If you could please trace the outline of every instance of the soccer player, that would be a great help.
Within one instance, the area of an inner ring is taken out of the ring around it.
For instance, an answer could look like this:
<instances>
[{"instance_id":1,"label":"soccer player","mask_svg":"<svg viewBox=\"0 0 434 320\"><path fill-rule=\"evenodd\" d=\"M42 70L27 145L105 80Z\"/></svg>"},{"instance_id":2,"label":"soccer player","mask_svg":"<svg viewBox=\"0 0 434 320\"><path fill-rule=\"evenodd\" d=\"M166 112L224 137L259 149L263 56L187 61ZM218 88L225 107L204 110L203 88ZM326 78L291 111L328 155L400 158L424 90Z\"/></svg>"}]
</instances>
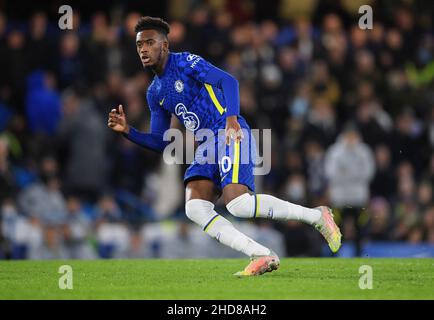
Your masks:
<instances>
[{"instance_id":1,"label":"soccer player","mask_svg":"<svg viewBox=\"0 0 434 320\"><path fill-rule=\"evenodd\" d=\"M234 274L241 276L259 275L278 269L280 261L276 254L239 231L226 219L214 210L214 201L222 195L227 209L232 215L242 218L265 218L302 221L315 227L323 235L332 251L336 253L341 244L341 233L334 221L331 210L324 206L312 209L291 203L266 194L255 194L254 177L253 172L255 155L248 151L249 161L240 162L240 153L254 147L253 139L244 139L243 131L250 133L250 129L244 118L240 115L238 82L234 77L209 63L199 56L186 52L175 53L169 51L168 36L171 27L162 19L147 16L139 19L135 28L137 52L144 67L151 69L155 75L147 91L147 99L151 114L151 129L149 133L143 133L128 125L125 112L121 104L109 113L108 126L115 131L121 133L129 140L143 147L162 152L167 144L163 139L164 132L170 128L171 116L175 115L186 128L194 133L205 128L214 131L216 149L223 143L226 152L214 164L197 162L197 149L194 161L185 172L184 181L186 192L185 210L187 217L197 224L209 235L221 243L249 256L251 261L244 270ZM224 129L225 135L220 139L218 135L218 129Z\"/></svg>"}]
</instances>

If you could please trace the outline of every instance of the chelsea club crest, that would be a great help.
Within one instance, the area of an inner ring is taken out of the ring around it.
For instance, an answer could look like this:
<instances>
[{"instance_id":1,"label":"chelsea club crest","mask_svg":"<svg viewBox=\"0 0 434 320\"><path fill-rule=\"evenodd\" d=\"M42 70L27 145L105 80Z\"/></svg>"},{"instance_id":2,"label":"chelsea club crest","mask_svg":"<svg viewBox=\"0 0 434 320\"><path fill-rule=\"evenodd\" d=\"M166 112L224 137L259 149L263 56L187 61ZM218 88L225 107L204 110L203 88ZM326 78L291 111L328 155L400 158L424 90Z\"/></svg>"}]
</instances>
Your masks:
<instances>
[{"instance_id":1,"label":"chelsea club crest","mask_svg":"<svg viewBox=\"0 0 434 320\"><path fill-rule=\"evenodd\" d=\"M184 87L184 85L182 81L181 80L177 80L174 85L177 92L180 93L183 91Z\"/></svg>"}]
</instances>

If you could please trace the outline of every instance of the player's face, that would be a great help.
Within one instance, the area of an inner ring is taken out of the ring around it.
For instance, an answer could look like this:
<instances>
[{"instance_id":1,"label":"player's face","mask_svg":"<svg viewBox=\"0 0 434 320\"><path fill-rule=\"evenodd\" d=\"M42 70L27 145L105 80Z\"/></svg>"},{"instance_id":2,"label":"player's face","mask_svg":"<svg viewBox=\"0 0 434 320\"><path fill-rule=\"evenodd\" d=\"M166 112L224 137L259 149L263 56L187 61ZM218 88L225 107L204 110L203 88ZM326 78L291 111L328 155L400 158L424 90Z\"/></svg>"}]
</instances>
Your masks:
<instances>
[{"instance_id":1,"label":"player's face","mask_svg":"<svg viewBox=\"0 0 434 320\"><path fill-rule=\"evenodd\" d=\"M165 54L165 49L167 46L167 41L163 35L158 32L154 30L144 30L137 33L136 38L136 43L137 51L144 67L154 67L161 63L163 55Z\"/></svg>"}]
</instances>

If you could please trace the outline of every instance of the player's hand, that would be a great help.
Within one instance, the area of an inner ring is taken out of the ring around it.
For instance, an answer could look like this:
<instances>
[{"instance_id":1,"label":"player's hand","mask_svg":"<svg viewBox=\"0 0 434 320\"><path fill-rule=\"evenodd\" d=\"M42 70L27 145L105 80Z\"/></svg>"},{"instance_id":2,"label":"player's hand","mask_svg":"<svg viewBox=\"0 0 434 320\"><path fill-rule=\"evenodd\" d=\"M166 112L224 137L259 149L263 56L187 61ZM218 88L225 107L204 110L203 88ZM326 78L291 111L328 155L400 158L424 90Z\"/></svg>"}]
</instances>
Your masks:
<instances>
[{"instance_id":1,"label":"player's hand","mask_svg":"<svg viewBox=\"0 0 434 320\"><path fill-rule=\"evenodd\" d=\"M119 104L118 109L112 109L110 113L109 112L108 125L113 131L120 132L128 134L129 132L129 127L127 123L126 116L123 110L123 106Z\"/></svg>"},{"instance_id":2,"label":"player's hand","mask_svg":"<svg viewBox=\"0 0 434 320\"><path fill-rule=\"evenodd\" d=\"M226 120L225 137L227 146L228 145L230 145L232 139L236 142L240 142L244 137L240 124L238 123L237 116L230 116L226 118Z\"/></svg>"}]
</instances>

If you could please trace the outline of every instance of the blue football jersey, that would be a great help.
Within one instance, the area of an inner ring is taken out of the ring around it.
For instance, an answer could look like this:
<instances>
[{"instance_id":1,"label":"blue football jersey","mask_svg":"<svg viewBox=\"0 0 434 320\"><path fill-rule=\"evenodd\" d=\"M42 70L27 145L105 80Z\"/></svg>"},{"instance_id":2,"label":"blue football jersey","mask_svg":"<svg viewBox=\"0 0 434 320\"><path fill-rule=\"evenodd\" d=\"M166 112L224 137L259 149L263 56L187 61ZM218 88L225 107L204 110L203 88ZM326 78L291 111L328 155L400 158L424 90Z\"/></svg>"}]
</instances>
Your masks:
<instances>
[{"instance_id":1,"label":"blue football jersey","mask_svg":"<svg viewBox=\"0 0 434 320\"><path fill-rule=\"evenodd\" d=\"M153 80L148 89L147 98L151 112L156 113L166 117L173 113L186 128L194 133L201 128L214 129L218 127L224 126L226 108L226 104L223 92L220 88L214 87L204 81L209 70L214 66L199 56L186 52L174 53L170 52L163 74L159 75L155 75Z\"/></svg>"},{"instance_id":2,"label":"blue football jersey","mask_svg":"<svg viewBox=\"0 0 434 320\"><path fill-rule=\"evenodd\" d=\"M165 148L157 143L150 144L161 138L165 130L169 128L171 115L174 114L186 128L194 133L201 129L212 129L215 135L215 139L207 142L215 145L214 151L216 152L215 163L200 163L201 153L195 155L194 160L186 171L184 177L185 184L198 177L209 179L214 182L217 188L221 190L228 184L237 183L246 185L251 191L255 191L253 171L256 154L255 142L252 135L249 139L245 139L240 143L232 143L230 147L225 145L224 135L218 135L218 129L225 129L226 119L226 114L234 113L239 106L237 101L232 102L234 109L226 108L225 96L222 89L206 82L216 80L211 75L217 70L214 66L199 56L187 52L169 53L168 61L161 75L155 75L153 80L148 89L147 98L151 113L151 131L153 135L145 134L140 140L140 133L132 131L136 138L129 136L135 141L146 140L145 147L157 146L153 149L161 151ZM246 135L250 135L250 129L244 118L237 114L240 127L248 131ZM236 86L228 88L228 90L239 90ZM224 153L218 153L219 148ZM240 161L247 158L246 162ZM247 157L241 157L245 153Z\"/></svg>"}]
</instances>

